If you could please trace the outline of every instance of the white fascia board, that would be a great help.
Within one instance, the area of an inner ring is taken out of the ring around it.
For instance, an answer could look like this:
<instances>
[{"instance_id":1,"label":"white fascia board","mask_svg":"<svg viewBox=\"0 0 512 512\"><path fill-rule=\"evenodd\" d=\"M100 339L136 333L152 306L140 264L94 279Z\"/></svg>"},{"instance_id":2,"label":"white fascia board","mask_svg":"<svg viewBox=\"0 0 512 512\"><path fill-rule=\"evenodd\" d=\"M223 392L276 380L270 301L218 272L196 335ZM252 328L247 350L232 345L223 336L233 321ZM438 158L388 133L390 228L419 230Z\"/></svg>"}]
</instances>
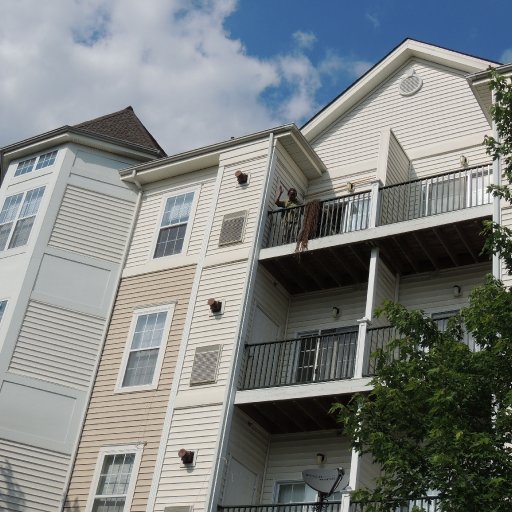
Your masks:
<instances>
[{"instance_id":1,"label":"white fascia board","mask_svg":"<svg viewBox=\"0 0 512 512\"><path fill-rule=\"evenodd\" d=\"M323 111L302 128L302 132L309 142L313 139L339 117L360 101L401 66L411 58L417 58L433 62L469 73L485 70L491 65L496 65L496 62L489 61L413 40L407 40L372 68L357 82Z\"/></svg>"}]
</instances>

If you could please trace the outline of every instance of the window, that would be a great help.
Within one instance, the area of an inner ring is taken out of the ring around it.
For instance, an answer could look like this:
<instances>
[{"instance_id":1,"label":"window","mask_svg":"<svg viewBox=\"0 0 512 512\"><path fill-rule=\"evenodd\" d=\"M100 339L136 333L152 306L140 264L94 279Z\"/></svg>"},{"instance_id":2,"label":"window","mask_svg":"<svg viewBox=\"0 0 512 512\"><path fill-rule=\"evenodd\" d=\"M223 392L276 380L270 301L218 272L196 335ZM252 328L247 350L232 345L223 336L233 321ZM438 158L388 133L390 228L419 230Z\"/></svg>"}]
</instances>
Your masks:
<instances>
[{"instance_id":1,"label":"window","mask_svg":"<svg viewBox=\"0 0 512 512\"><path fill-rule=\"evenodd\" d=\"M19 162L15 172L14 176L18 176L23 175L29 173L35 169L37 170L43 168L53 165L55 161L57 153L57 150L35 157Z\"/></svg>"},{"instance_id":2,"label":"window","mask_svg":"<svg viewBox=\"0 0 512 512\"><path fill-rule=\"evenodd\" d=\"M124 354L117 386L117 391L131 391L137 389L147 389L156 387L162 365L166 342L168 335L174 306L166 306L143 310L136 312L132 321L128 343Z\"/></svg>"},{"instance_id":3,"label":"window","mask_svg":"<svg viewBox=\"0 0 512 512\"><path fill-rule=\"evenodd\" d=\"M315 502L317 499L317 493L303 482L278 482L277 485L275 502L281 504Z\"/></svg>"},{"instance_id":4,"label":"window","mask_svg":"<svg viewBox=\"0 0 512 512\"><path fill-rule=\"evenodd\" d=\"M0 252L9 249L22 246L27 243L44 191L44 187L40 187L26 192L13 195L6 198L0 212Z\"/></svg>"},{"instance_id":5,"label":"window","mask_svg":"<svg viewBox=\"0 0 512 512\"><path fill-rule=\"evenodd\" d=\"M187 233L188 222L191 214L194 197L194 191L172 196L166 198L154 254L154 258L162 257L181 253L183 248Z\"/></svg>"},{"instance_id":6,"label":"window","mask_svg":"<svg viewBox=\"0 0 512 512\"><path fill-rule=\"evenodd\" d=\"M90 496L88 510L90 512L121 512L129 510L142 454L142 449L138 446L118 446L120 447L102 448L100 452Z\"/></svg>"},{"instance_id":7,"label":"window","mask_svg":"<svg viewBox=\"0 0 512 512\"><path fill-rule=\"evenodd\" d=\"M7 300L2 300L4 301L0 301L0 323L3 315L7 305Z\"/></svg>"}]
</instances>

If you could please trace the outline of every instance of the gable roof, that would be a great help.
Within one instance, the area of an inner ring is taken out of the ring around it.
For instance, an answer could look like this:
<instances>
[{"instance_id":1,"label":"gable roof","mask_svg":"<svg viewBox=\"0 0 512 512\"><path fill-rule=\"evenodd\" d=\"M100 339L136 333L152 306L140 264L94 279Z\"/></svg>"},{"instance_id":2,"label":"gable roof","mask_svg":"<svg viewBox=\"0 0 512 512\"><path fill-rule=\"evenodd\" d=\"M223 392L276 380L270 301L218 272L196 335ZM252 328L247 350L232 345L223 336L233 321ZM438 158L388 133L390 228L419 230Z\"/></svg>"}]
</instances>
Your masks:
<instances>
[{"instance_id":1,"label":"gable roof","mask_svg":"<svg viewBox=\"0 0 512 512\"><path fill-rule=\"evenodd\" d=\"M419 58L457 69L466 73L473 73L487 69L491 65L500 64L495 62L416 40L407 38L386 55L363 75L302 126L301 131L309 142L322 132L338 118L360 101L408 60L414 57Z\"/></svg>"},{"instance_id":2,"label":"gable roof","mask_svg":"<svg viewBox=\"0 0 512 512\"><path fill-rule=\"evenodd\" d=\"M136 115L132 107L130 105L125 109L74 125L74 127L82 130L136 144L148 149L155 150L162 156L166 156L166 153Z\"/></svg>"}]
</instances>

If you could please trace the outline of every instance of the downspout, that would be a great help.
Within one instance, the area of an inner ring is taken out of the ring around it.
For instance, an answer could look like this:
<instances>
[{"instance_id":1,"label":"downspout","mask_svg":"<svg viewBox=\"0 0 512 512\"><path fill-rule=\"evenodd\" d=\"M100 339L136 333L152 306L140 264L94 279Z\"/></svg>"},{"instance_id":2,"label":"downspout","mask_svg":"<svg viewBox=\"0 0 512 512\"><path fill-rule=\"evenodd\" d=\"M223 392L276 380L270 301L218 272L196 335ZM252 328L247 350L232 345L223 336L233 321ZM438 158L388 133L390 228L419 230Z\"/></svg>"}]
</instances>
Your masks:
<instances>
[{"instance_id":1,"label":"downspout","mask_svg":"<svg viewBox=\"0 0 512 512\"><path fill-rule=\"evenodd\" d=\"M498 155L498 158L494 160L492 165L493 179L493 184L499 186L501 185L501 159ZM499 197L493 197L493 222L501 225L501 202ZM496 279L501 280L501 259L499 254L494 254L492 260L492 271L493 275ZM500 137L495 120L493 118L492 123L492 135L497 142L500 142ZM494 105L496 100L494 89L492 92L492 105Z\"/></svg>"},{"instance_id":2,"label":"downspout","mask_svg":"<svg viewBox=\"0 0 512 512\"><path fill-rule=\"evenodd\" d=\"M275 169L275 140L274 133L270 133L268 146L269 150L267 169L267 173L258 213L258 228L247 268L248 276L245 295L243 301L240 319L240 327L237 334L230 379L226 391L221 425L217 442L217 454L207 495L208 502L207 507L207 512L215 512L219 498L220 484L224 473L229 435L231 427L234 408L234 402L237 389L237 384L244 347L243 343L247 333L249 321L249 309L254 294L255 280L257 270L259 254L266 224L266 203Z\"/></svg>"},{"instance_id":3,"label":"downspout","mask_svg":"<svg viewBox=\"0 0 512 512\"><path fill-rule=\"evenodd\" d=\"M64 511L64 509L71 482L71 478L76 462L80 442L85 424L86 415L89 408L93 390L99 368L99 365L113 314L114 307L120 287L122 273L125 267L135 228L141 207L142 197L142 187L136 176L136 172L134 169L129 179L138 189L138 193L129 233L125 244L123 257L120 263L119 272L119 276L116 289L109 304L109 314L105 321L105 326L103 330L100 345L94 366L94 371L87 394L86 406L81 421L81 427L79 435L76 440L72 455L72 460L66 475L65 486L65 490L62 497L61 511Z\"/></svg>"}]
</instances>

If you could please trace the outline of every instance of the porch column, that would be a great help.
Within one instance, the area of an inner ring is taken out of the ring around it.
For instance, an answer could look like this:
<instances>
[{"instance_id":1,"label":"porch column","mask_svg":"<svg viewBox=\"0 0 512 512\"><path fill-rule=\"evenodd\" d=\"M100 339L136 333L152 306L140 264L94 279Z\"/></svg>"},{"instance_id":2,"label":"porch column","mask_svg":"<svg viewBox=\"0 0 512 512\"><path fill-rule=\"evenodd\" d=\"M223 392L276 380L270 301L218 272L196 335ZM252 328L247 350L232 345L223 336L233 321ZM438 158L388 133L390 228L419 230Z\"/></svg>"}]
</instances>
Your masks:
<instances>
[{"instance_id":1,"label":"porch column","mask_svg":"<svg viewBox=\"0 0 512 512\"><path fill-rule=\"evenodd\" d=\"M368 227L373 228L378 225L379 203L380 199L379 192L379 188L383 186L381 180L371 181L371 193L370 210L369 223Z\"/></svg>"},{"instance_id":2,"label":"porch column","mask_svg":"<svg viewBox=\"0 0 512 512\"><path fill-rule=\"evenodd\" d=\"M377 269L379 254L379 247L374 247L371 251L368 280L365 312L364 317L358 320L359 324L358 340L357 344L355 365L354 378L362 378L364 366L366 350L366 333L368 324L371 323L375 298L377 274Z\"/></svg>"}]
</instances>

